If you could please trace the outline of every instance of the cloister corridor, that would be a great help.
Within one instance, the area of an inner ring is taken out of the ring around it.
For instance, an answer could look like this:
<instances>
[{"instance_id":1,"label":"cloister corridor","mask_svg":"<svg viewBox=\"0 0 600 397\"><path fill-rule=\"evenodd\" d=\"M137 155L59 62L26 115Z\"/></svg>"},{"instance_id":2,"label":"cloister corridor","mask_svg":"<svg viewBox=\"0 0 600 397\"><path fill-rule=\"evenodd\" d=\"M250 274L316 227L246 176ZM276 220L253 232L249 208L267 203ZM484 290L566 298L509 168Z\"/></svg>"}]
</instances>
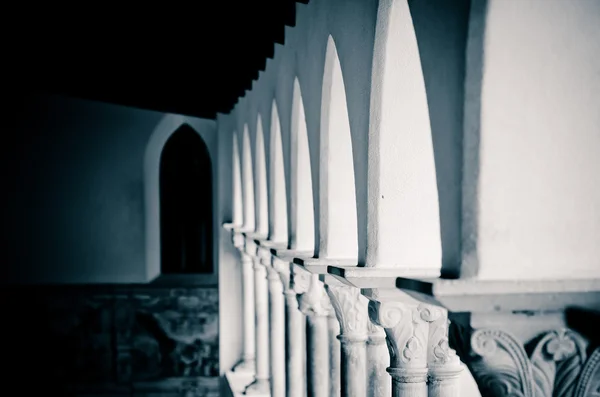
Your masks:
<instances>
[{"instance_id":1,"label":"cloister corridor","mask_svg":"<svg viewBox=\"0 0 600 397\"><path fill-rule=\"evenodd\" d=\"M225 2L214 11L201 4L159 17L175 27L148 22L158 34L127 27L139 36L118 37L124 54L97 58L126 69L122 82L111 84L108 74L80 73L94 81L87 96L55 92L14 94L3 113L2 200L3 238L0 288L6 368L0 379L29 393L81 397L506 397L600 397L600 12L600 0L282 0L278 2ZM83 45L70 52L84 69ZM127 92L108 101L103 94L120 89ZM159 41L173 30L179 39ZM72 86L85 86L83 77Z\"/></svg>"}]
</instances>

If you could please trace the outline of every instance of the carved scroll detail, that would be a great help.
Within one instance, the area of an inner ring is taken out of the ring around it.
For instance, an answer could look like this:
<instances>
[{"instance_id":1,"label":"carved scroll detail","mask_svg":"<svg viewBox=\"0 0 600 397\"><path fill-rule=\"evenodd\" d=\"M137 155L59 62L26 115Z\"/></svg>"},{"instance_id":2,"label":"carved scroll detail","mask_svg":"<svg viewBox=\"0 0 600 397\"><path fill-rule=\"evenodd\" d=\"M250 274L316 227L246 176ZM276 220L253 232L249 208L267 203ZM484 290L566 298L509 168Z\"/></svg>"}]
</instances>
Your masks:
<instances>
[{"instance_id":1,"label":"carved scroll detail","mask_svg":"<svg viewBox=\"0 0 600 397\"><path fill-rule=\"evenodd\" d=\"M573 397L596 397L600 396L600 346L592 352L582 371Z\"/></svg>"},{"instance_id":2,"label":"carved scroll detail","mask_svg":"<svg viewBox=\"0 0 600 397\"><path fill-rule=\"evenodd\" d=\"M521 343L508 333L500 330L483 329L473 331L470 340L470 352L466 354L467 349L460 349L461 345L460 340L454 342L473 374L483 395L495 397L505 396L526 397L578 397L600 395L600 369L600 352L596 351L586 363L586 341L576 332L566 329L552 330L542 335L535 343L534 349L529 357Z\"/></svg>"},{"instance_id":3,"label":"carved scroll detail","mask_svg":"<svg viewBox=\"0 0 600 397\"><path fill-rule=\"evenodd\" d=\"M367 340L368 325L369 321L367 308L368 304L368 300L361 294L359 289L347 286L338 286L326 285L326 290L341 327L341 334L347 337L361 338Z\"/></svg>"},{"instance_id":4,"label":"carved scroll detail","mask_svg":"<svg viewBox=\"0 0 600 397\"><path fill-rule=\"evenodd\" d=\"M416 305L411 305L394 302L388 302L382 303L372 300L369 304L369 316L374 323L384 328L387 336L386 340L390 351L391 367L396 368L418 367L425 368L426 364L428 333L429 330L427 322L422 319L421 314Z\"/></svg>"}]
</instances>

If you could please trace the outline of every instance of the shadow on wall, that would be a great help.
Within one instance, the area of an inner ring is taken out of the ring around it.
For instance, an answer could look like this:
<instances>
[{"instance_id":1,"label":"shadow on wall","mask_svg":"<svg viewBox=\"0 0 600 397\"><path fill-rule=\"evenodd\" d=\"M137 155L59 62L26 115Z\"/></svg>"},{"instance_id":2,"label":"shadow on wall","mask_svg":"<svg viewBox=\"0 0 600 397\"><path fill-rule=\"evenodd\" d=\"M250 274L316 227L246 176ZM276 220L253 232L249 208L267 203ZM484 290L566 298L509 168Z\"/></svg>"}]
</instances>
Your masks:
<instances>
[{"instance_id":1,"label":"shadow on wall","mask_svg":"<svg viewBox=\"0 0 600 397\"><path fill-rule=\"evenodd\" d=\"M408 0L418 44L428 103L437 179L442 247L442 277L457 278L460 271L462 243L461 239L463 147L463 105L465 101L465 58L471 0L459 0L451 2L440 0L428 1ZM477 110L473 108L472 117L476 117ZM472 128L478 128L477 123L472 123ZM468 148L474 153L479 152L474 148ZM477 94L472 90L471 94Z\"/></svg>"}]
</instances>

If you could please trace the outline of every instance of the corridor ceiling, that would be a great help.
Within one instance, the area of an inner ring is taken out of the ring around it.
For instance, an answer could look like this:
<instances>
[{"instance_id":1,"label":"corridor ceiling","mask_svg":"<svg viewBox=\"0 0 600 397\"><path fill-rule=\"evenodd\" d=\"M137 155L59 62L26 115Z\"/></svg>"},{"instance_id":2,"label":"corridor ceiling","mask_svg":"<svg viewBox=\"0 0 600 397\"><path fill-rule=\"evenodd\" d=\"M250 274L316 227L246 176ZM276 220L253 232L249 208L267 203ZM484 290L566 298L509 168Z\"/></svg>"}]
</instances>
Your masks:
<instances>
[{"instance_id":1,"label":"corridor ceiling","mask_svg":"<svg viewBox=\"0 0 600 397\"><path fill-rule=\"evenodd\" d=\"M228 113L265 66L267 58L273 57L275 43L284 44L285 25L295 26L297 2L307 4L308 0L279 0L227 1L198 0L188 3L171 2L143 3L114 3L98 2L70 3L61 7L58 3L52 2L33 13L25 11L14 14L16 28L5 37L11 57L5 58L13 69L6 84L31 90L71 96L166 112L170 112L215 119L217 112Z\"/></svg>"}]
</instances>

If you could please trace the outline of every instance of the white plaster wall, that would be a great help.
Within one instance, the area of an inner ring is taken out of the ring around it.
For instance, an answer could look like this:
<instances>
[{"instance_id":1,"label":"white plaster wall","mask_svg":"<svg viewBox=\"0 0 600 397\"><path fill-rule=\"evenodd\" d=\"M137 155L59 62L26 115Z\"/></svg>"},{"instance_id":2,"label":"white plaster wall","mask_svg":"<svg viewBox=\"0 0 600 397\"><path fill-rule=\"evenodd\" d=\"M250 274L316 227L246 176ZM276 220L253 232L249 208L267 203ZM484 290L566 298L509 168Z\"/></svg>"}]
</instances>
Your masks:
<instances>
[{"instance_id":1,"label":"white plaster wall","mask_svg":"<svg viewBox=\"0 0 600 397\"><path fill-rule=\"evenodd\" d=\"M525 0L517 1L495 0L473 0L471 43L468 57L467 88L471 93L466 109L465 152L473 150L465 161L465 218L468 222L465 238L471 241L465 252L464 273L487 279L582 278L600 276L600 187L598 174L600 164L600 2L589 0Z\"/></svg>"}]
</instances>

